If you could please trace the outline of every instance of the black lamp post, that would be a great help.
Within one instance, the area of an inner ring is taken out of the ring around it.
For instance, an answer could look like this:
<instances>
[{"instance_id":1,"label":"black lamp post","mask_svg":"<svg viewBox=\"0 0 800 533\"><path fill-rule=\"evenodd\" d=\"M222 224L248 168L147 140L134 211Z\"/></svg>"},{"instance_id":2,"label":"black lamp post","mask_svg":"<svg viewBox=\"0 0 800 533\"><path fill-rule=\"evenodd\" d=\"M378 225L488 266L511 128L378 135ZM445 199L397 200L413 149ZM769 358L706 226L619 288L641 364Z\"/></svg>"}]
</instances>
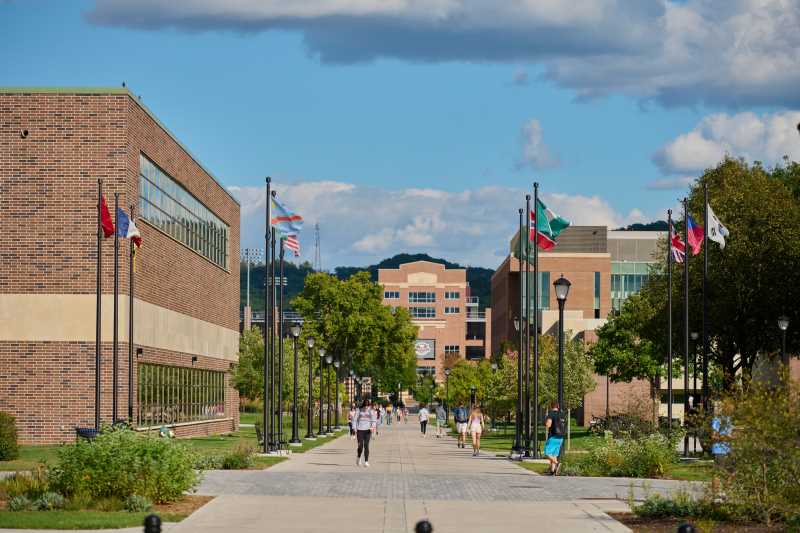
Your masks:
<instances>
[{"instance_id":1,"label":"black lamp post","mask_svg":"<svg viewBox=\"0 0 800 533\"><path fill-rule=\"evenodd\" d=\"M446 388L445 405L446 417L445 422L449 424L449 405L450 401L449 396L449 376L452 370L448 368L444 370L445 375L446 379Z\"/></svg>"},{"instance_id":2,"label":"black lamp post","mask_svg":"<svg viewBox=\"0 0 800 533\"><path fill-rule=\"evenodd\" d=\"M335 428L337 431L340 429L339 416L339 374L340 362L337 358L333 363L335 371L335 402Z\"/></svg>"},{"instance_id":3,"label":"black lamp post","mask_svg":"<svg viewBox=\"0 0 800 533\"><path fill-rule=\"evenodd\" d=\"M475 386L471 386L470 389L470 405L471 409L474 409L476 404L476 394L477 390Z\"/></svg>"},{"instance_id":4,"label":"black lamp post","mask_svg":"<svg viewBox=\"0 0 800 533\"><path fill-rule=\"evenodd\" d=\"M518 379L517 386L517 410L515 420L515 437L512 450L517 453L522 454L524 449L522 443L522 438L523 398L522 394L523 380L523 367L522 344L523 341L520 329L521 328L520 319L515 316L514 321L515 330L520 333L520 346L518 352L518 362L517 375Z\"/></svg>"},{"instance_id":5,"label":"black lamp post","mask_svg":"<svg viewBox=\"0 0 800 533\"><path fill-rule=\"evenodd\" d=\"M326 398L327 402L326 407L327 424L326 428L326 432L329 436L332 432L331 417L331 399L331 381L329 373L329 370L326 373L326 381L327 387ZM325 355L325 360L328 370L332 363L333 359L332 355L329 353Z\"/></svg>"},{"instance_id":6,"label":"black lamp post","mask_svg":"<svg viewBox=\"0 0 800 533\"><path fill-rule=\"evenodd\" d=\"M319 420L318 435L323 436L325 435L324 424L324 391L324 379L325 349L320 347L318 351L320 358L319 371L320 379L319 402Z\"/></svg>"},{"instance_id":7,"label":"black lamp post","mask_svg":"<svg viewBox=\"0 0 800 533\"><path fill-rule=\"evenodd\" d=\"M496 395L493 395L492 404L492 430L494 431L496 427L495 421L496 417ZM493 376L493 382L496 378L496 372L498 368L498 364L494 361L491 365ZM496 387L493 387L493 391L494 389L496 393Z\"/></svg>"},{"instance_id":8,"label":"black lamp post","mask_svg":"<svg viewBox=\"0 0 800 533\"><path fill-rule=\"evenodd\" d=\"M308 362L309 366L308 371L308 393L307 416L307 432L305 438L312 440L316 438L313 432L313 363L314 359L313 354L313 348L316 340L312 337L307 337L308 357Z\"/></svg>"},{"instance_id":9,"label":"black lamp post","mask_svg":"<svg viewBox=\"0 0 800 533\"><path fill-rule=\"evenodd\" d=\"M778 326L782 333L782 342L781 359L784 364L788 365L788 359L786 355L786 332L788 328L789 324L789 317L783 315L778 318Z\"/></svg>"},{"instance_id":10,"label":"black lamp post","mask_svg":"<svg viewBox=\"0 0 800 533\"><path fill-rule=\"evenodd\" d=\"M293 344L293 364L294 368L293 377L293 392L292 415L292 436L290 441L290 445L299 445L301 442L298 436L298 423L299 425L297 408L298 400L298 349L297 344L301 331L301 327L299 323L294 323L290 328Z\"/></svg>"},{"instance_id":11,"label":"black lamp post","mask_svg":"<svg viewBox=\"0 0 800 533\"><path fill-rule=\"evenodd\" d=\"M693 357L693 385L692 404L692 408L696 408L697 404L697 358L697 341L699 337L699 332L691 332L690 336L694 344Z\"/></svg>"},{"instance_id":12,"label":"black lamp post","mask_svg":"<svg viewBox=\"0 0 800 533\"><path fill-rule=\"evenodd\" d=\"M567 299L571 284L569 280L564 278L563 274L553 283L559 308L559 326L558 347L559 351L558 370L558 405L560 416L563 417L564 403L564 335L564 311L565 303Z\"/></svg>"}]
</instances>

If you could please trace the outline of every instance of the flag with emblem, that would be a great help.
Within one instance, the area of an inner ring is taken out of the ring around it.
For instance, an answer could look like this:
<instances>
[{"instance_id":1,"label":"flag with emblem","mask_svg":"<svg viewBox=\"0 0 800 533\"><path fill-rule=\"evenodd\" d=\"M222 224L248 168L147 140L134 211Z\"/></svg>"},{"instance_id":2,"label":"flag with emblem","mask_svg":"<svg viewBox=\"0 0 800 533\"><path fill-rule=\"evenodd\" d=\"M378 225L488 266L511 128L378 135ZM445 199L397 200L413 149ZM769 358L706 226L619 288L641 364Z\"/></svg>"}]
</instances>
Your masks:
<instances>
[{"instance_id":1,"label":"flag with emblem","mask_svg":"<svg viewBox=\"0 0 800 533\"><path fill-rule=\"evenodd\" d=\"M553 249L557 244L556 240L560 233L570 225L570 222L556 214L551 210L540 200L538 200L536 208L530 212L531 222L531 231L529 237L530 241L536 242L541 249L545 251ZM538 217L538 235L534 235L534 228Z\"/></svg>"}]
</instances>

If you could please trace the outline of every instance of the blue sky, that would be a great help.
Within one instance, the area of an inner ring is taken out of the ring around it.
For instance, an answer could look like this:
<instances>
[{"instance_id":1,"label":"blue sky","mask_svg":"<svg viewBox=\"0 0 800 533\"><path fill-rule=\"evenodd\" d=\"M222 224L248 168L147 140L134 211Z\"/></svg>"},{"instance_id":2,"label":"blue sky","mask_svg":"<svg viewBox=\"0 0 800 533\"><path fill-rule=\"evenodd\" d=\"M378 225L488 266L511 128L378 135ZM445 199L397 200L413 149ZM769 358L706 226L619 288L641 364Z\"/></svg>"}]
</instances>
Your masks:
<instances>
[{"instance_id":1,"label":"blue sky","mask_svg":"<svg viewBox=\"0 0 800 533\"><path fill-rule=\"evenodd\" d=\"M0 52L0 86L119 86L123 80L163 122L243 203L243 245L256 245L264 227L258 228L259 190L265 175L272 175L287 202L323 229L323 265L365 264L399 251L422 251L472 264L494 267L502 260L525 186L538 179L547 202L578 223L618 224L656 219L684 193L686 182L726 153L772 162L783 152L795 157L797 141L783 131L798 107L797 31L783 35L780 25L800 20L798 4L776 0L774 17L759 15L765 32L776 36L735 56L706 29L727 26L742 43L742 18L757 7L755 1L735 0L710 16L706 7L716 1L653 2L653 9L619 0L617 13L586 8L578 18L536 9L486 14L491 2L443 0L397 2L302 0L241 1L228 11L205 0L178 2L118 0L83 2L0 1L0 26L5 40ZM310 231L300 237L308 258L312 256ZM749 78L746 69L749 61L758 66ZM647 33L666 32L661 38L648 38ZM624 32L614 21L626 17ZM764 66L764 57L779 67Z\"/></svg>"}]
</instances>

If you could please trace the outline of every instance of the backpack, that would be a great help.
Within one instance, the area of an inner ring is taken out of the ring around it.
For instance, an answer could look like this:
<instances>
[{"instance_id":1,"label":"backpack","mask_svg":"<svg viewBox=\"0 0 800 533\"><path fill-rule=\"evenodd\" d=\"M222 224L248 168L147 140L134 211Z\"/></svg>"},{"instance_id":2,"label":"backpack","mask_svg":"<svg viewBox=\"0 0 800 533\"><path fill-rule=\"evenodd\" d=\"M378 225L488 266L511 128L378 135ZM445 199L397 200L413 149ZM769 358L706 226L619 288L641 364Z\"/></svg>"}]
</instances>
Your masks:
<instances>
[{"instance_id":1,"label":"backpack","mask_svg":"<svg viewBox=\"0 0 800 533\"><path fill-rule=\"evenodd\" d=\"M467 416L466 409L462 407L459 407L455 409L454 416L457 423L466 423L467 421Z\"/></svg>"},{"instance_id":2,"label":"backpack","mask_svg":"<svg viewBox=\"0 0 800 533\"><path fill-rule=\"evenodd\" d=\"M563 421L560 416L560 413L556 411L552 411L549 415L552 421L552 424L550 428L550 436L559 437L563 437L564 433Z\"/></svg>"}]
</instances>

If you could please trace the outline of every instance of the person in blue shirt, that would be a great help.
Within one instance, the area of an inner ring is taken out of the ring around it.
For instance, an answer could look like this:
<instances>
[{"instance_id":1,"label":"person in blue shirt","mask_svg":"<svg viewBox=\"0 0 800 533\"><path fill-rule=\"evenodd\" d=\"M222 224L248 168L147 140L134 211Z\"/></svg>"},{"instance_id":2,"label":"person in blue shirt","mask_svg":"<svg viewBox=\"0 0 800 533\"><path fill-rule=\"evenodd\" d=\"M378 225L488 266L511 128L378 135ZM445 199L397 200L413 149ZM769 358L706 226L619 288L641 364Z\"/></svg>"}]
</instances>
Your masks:
<instances>
[{"instance_id":1,"label":"person in blue shirt","mask_svg":"<svg viewBox=\"0 0 800 533\"><path fill-rule=\"evenodd\" d=\"M465 442L467 430L467 425L469 414L462 400L454 411L454 416L458 438L457 444L459 448L465 448Z\"/></svg>"}]
</instances>

